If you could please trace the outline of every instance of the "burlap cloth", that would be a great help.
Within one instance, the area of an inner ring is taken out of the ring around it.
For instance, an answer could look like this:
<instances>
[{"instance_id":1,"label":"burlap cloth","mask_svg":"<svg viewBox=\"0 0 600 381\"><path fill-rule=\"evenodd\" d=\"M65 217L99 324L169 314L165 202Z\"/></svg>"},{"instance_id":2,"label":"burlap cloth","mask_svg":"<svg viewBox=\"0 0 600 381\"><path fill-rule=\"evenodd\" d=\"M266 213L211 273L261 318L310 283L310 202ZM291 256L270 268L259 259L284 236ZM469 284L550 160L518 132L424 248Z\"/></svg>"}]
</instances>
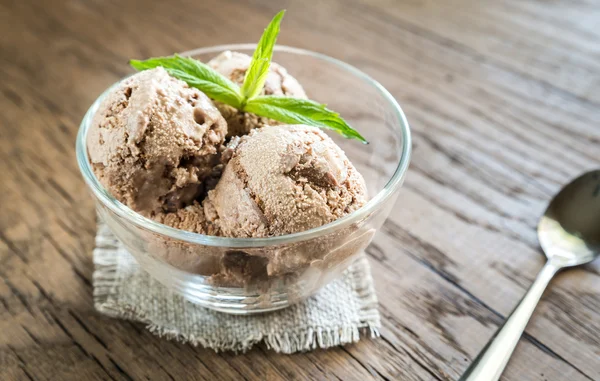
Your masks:
<instances>
[{"instance_id":1,"label":"burlap cloth","mask_svg":"<svg viewBox=\"0 0 600 381\"><path fill-rule=\"evenodd\" d=\"M379 336L380 318L368 261L363 255L339 278L323 288L314 296L300 303L279 311L249 316L230 315L210 310L188 302L152 278L138 266L135 260L124 248L104 224L99 223L96 239L96 247L93 252L95 268L94 277L94 301L96 309L106 315L145 323L150 331L160 336L210 348L219 351L245 351L262 341L270 348L278 352L289 353L341 345L358 341L362 335Z\"/></svg>"}]
</instances>

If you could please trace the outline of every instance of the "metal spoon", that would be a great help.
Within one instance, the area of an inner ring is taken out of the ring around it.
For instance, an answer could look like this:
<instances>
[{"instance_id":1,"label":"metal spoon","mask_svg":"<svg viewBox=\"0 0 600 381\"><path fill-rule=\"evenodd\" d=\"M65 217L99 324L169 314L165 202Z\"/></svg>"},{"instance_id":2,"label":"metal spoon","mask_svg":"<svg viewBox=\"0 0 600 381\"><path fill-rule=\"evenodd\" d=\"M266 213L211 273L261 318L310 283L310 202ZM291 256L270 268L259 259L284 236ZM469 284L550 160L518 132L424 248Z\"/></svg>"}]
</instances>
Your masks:
<instances>
[{"instance_id":1,"label":"metal spoon","mask_svg":"<svg viewBox=\"0 0 600 381\"><path fill-rule=\"evenodd\" d=\"M538 240L548 260L531 287L503 325L484 348L463 375L459 381L495 381L499 379L531 316L545 289L554 275L561 269L588 263L595 259L600 253L600 169L585 174L577 178L563 188L550 203L538 226Z\"/></svg>"}]
</instances>

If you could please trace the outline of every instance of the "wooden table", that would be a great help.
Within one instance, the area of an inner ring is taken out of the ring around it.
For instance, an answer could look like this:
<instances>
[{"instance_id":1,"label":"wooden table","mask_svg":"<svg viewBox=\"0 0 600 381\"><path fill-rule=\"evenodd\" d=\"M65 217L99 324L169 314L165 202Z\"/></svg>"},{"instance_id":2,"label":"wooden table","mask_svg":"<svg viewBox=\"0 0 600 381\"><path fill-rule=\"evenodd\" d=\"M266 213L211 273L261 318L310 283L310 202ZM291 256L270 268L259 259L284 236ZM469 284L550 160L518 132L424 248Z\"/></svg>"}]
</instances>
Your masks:
<instances>
[{"instance_id":1,"label":"wooden table","mask_svg":"<svg viewBox=\"0 0 600 381\"><path fill-rule=\"evenodd\" d=\"M0 380L126 379L323 379L456 380L522 296L543 264L534 229L548 199L566 182L583 171L600 167L600 5L585 0L527 1L453 1L341 0L329 2L209 1L66 1L0 0L0 275ZM375 276L383 321L382 338L330 350L281 356L259 346L245 355L223 354L154 337L139 324L102 317L92 308L92 254L96 214L75 162L74 139L84 111L104 88L129 72L127 58L165 55L207 45L255 41L272 15L284 6L288 10L279 42L326 53L355 65L383 83L403 106L414 132L414 154L407 180L391 216L368 250ZM559 275L544 297L505 374L505 380L600 380L600 262Z\"/></svg>"}]
</instances>

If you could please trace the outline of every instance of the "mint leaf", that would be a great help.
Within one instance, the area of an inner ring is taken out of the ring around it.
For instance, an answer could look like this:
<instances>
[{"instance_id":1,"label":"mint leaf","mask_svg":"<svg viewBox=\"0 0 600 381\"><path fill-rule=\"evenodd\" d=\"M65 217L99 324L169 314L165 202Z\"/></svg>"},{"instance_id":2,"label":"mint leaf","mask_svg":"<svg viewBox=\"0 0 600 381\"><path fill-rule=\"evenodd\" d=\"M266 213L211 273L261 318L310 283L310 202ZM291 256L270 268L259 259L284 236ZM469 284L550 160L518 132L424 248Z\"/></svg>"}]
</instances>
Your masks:
<instances>
[{"instance_id":1,"label":"mint leaf","mask_svg":"<svg viewBox=\"0 0 600 381\"><path fill-rule=\"evenodd\" d=\"M364 143L368 143L366 139L362 136L342 119L339 114L326 108L326 105L315 102L310 100L277 96L260 96L248 100L244 108L245 111L286 123L291 124L303 124L332 130L337 132L347 138L351 138L359 140Z\"/></svg>"},{"instance_id":2,"label":"mint leaf","mask_svg":"<svg viewBox=\"0 0 600 381\"><path fill-rule=\"evenodd\" d=\"M173 55L175 56L151 58L143 61L137 60L130 60L130 65L137 70L141 71L158 67L162 67L172 76L186 82L189 86L197 88L213 99L227 104L240 109L243 103L243 99L240 93L240 87L207 65L199 61L192 58Z\"/></svg>"},{"instance_id":3,"label":"mint leaf","mask_svg":"<svg viewBox=\"0 0 600 381\"><path fill-rule=\"evenodd\" d=\"M273 53L273 49L280 30L280 24L286 10L283 10L276 14L263 33L255 51L254 51L250 65L243 83L241 93L245 100L251 99L258 95L262 91L269 69Z\"/></svg>"}]
</instances>

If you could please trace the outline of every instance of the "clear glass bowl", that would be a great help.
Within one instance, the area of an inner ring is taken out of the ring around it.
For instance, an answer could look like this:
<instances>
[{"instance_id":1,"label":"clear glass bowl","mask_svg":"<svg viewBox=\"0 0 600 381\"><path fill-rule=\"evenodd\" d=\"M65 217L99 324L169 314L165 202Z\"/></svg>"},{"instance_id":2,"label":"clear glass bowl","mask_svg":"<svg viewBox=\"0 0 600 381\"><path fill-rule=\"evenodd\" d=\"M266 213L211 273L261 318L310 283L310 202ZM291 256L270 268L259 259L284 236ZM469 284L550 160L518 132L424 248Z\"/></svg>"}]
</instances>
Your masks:
<instances>
[{"instance_id":1,"label":"clear glass bowl","mask_svg":"<svg viewBox=\"0 0 600 381\"><path fill-rule=\"evenodd\" d=\"M193 303L228 313L245 314L269 311L283 308L313 294L323 286L341 274L362 252L391 211L409 164L411 148L410 130L406 119L399 105L386 89L367 75L348 64L319 53L277 45L273 61L282 65L302 84L310 98L325 104L338 112L371 143L366 146L354 140L348 140L332 132L327 132L343 150L365 179L371 200L360 209L332 223L300 233L266 238L229 238L203 235L172 228L143 217L115 199L97 180L90 166L85 142L88 129L102 96L93 103L82 121L77 138L77 160L84 178L96 200L97 211L100 217L146 271L163 284ZM204 48L184 53L205 62L227 49L252 55L255 45L244 44Z\"/></svg>"}]
</instances>

